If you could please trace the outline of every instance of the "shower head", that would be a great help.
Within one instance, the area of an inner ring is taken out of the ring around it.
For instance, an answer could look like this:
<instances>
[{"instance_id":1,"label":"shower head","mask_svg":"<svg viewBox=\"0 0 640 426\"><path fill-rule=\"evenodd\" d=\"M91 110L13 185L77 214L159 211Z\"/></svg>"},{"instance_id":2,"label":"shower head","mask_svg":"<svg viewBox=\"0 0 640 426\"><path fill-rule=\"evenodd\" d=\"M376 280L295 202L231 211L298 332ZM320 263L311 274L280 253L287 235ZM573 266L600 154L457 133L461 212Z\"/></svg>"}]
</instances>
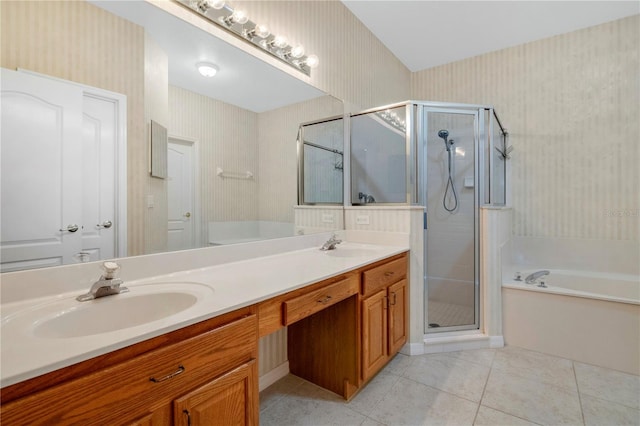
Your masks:
<instances>
[{"instance_id":1,"label":"shower head","mask_svg":"<svg viewBox=\"0 0 640 426\"><path fill-rule=\"evenodd\" d=\"M438 131L438 136L444 140L446 150L449 152L451 147L453 144L453 140L449 140L448 138L449 134L448 130L444 129Z\"/></svg>"}]
</instances>

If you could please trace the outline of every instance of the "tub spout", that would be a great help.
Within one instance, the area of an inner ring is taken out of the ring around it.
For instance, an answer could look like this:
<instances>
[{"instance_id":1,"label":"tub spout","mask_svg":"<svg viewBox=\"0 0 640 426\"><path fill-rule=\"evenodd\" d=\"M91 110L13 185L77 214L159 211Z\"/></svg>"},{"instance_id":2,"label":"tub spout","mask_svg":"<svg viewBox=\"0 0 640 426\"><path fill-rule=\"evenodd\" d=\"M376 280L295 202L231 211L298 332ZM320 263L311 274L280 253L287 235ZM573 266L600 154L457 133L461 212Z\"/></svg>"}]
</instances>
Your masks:
<instances>
[{"instance_id":1,"label":"tub spout","mask_svg":"<svg viewBox=\"0 0 640 426\"><path fill-rule=\"evenodd\" d=\"M550 274L550 270L540 270L542 271L537 271L529 275L525 278L525 283L527 284L531 284L535 283L536 280L542 277Z\"/></svg>"}]
</instances>

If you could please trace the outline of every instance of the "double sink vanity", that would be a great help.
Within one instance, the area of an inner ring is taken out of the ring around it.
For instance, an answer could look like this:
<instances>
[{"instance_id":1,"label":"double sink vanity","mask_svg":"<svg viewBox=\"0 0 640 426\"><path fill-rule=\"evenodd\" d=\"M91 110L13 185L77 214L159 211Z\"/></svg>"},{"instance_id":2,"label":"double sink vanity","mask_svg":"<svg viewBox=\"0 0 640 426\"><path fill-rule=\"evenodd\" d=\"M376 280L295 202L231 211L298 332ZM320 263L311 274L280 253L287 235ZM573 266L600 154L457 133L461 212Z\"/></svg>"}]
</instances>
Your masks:
<instances>
[{"instance_id":1,"label":"double sink vanity","mask_svg":"<svg viewBox=\"0 0 640 426\"><path fill-rule=\"evenodd\" d=\"M292 373L349 399L365 385L408 340L408 247L345 242L334 250L320 251L317 246L255 257L125 282L129 292L81 302L75 298L87 290L14 301L2 304L2 420L8 424L124 424L138 425L255 424L259 423L258 380L258 339L287 326L289 368Z\"/></svg>"}]
</instances>

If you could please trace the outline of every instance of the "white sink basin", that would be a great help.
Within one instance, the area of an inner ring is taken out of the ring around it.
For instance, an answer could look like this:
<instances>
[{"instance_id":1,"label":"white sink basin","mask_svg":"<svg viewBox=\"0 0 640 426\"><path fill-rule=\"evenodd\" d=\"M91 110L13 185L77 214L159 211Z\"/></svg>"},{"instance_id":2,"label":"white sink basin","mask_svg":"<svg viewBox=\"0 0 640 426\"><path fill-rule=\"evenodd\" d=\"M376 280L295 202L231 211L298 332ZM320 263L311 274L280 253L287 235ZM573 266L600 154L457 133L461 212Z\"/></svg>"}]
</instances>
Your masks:
<instances>
[{"instance_id":1,"label":"white sink basin","mask_svg":"<svg viewBox=\"0 0 640 426\"><path fill-rule=\"evenodd\" d=\"M329 250L325 252L327 256L335 257L348 258L363 257L372 256L378 253L377 251L370 249L361 248L345 247L341 247L337 246L335 250Z\"/></svg>"},{"instance_id":2,"label":"white sink basin","mask_svg":"<svg viewBox=\"0 0 640 426\"><path fill-rule=\"evenodd\" d=\"M113 332L165 319L194 307L214 293L213 288L202 284L190 282L163 283L145 284L129 286L130 292L78 303L73 297L37 306L3 319L3 331L23 332L39 338L56 339L75 338Z\"/></svg>"}]
</instances>

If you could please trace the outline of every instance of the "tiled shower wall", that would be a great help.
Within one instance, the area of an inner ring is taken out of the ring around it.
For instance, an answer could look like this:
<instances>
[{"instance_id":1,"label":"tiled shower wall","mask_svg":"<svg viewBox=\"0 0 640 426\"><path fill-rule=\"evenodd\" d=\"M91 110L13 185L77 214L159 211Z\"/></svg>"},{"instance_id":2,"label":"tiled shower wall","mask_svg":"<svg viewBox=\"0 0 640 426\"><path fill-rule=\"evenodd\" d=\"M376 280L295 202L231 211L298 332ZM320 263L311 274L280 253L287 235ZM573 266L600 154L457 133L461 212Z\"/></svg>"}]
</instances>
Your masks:
<instances>
[{"instance_id":1,"label":"tiled shower wall","mask_svg":"<svg viewBox=\"0 0 640 426\"><path fill-rule=\"evenodd\" d=\"M637 164L640 159L640 89L639 85L640 15L490 53L412 74L411 98L424 100L488 104L494 105L502 121L510 132L510 141L515 147L512 156L512 184L514 215L513 230L515 236L623 240L640 240L640 169Z\"/></svg>"}]
</instances>

